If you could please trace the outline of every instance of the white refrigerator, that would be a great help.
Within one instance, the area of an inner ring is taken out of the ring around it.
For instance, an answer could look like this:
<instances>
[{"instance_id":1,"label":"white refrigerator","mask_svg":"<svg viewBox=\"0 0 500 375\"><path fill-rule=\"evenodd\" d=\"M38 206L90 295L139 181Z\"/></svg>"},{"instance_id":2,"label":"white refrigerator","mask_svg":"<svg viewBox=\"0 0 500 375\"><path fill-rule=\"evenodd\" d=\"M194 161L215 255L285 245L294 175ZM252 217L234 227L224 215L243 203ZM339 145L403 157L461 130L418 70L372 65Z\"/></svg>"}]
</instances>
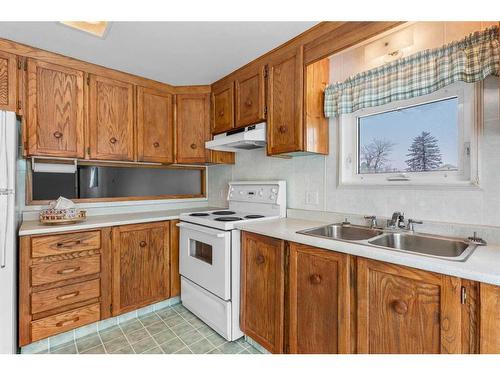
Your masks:
<instances>
[{"instance_id":1,"label":"white refrigerator","mask_svg":"<svg viewBox=\"0 0 500 375\"><path fill-rule=\"evenodd\" d=\"M0 111L0 354L17 353L17 259L17 243L16 238L17 224L15 206L16 155L17 145L17 123L15 113L11 112Z\"/></svg>"}]
</instances>

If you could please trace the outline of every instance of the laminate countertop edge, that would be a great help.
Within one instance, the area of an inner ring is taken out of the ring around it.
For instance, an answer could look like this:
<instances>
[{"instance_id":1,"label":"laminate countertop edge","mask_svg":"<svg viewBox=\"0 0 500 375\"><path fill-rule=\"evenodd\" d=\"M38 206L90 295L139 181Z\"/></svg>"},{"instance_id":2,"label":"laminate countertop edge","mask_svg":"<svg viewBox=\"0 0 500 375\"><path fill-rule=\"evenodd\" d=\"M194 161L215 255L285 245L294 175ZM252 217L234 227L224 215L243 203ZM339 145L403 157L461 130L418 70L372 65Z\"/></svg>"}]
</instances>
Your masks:
<instances>
[{"instance_id":1,"label":"laminate countertop edge","mask_svg":"<svg viewBox=\"0 0 500 375\"><path fill-rule=\"evenodd\" d=\"M251 223L241 223L234 225L239 229L245 231L285 240L352 255L396 264L424 270L500 286L500 246L479 246L465 262L452 261L383 249L365 245L329 239L325 239L296 233L298 231L329 224L329 222L298 219L292 218L283 218Z\"/></svg>"},{"instance_id":2,"label":"laminate countertop edge","mask_svg":"<svg viewBox=\"0 0 500 375\"><path fill-rule=\"evenodd\" d=\"M207 211L222 209L221 207L206 207L195 207L167 210L163 210L144 212L136 212L113 214L105 214L88 216L86 221L79 223L67 225L46 225L42 224L37 220L25 220L21 225L18 234L21 236L62 233L66 232L117 226L121 225L136 224L152 222L174 220L179 218L180 214L185 213Z\"/></svg>"}]
</instances>

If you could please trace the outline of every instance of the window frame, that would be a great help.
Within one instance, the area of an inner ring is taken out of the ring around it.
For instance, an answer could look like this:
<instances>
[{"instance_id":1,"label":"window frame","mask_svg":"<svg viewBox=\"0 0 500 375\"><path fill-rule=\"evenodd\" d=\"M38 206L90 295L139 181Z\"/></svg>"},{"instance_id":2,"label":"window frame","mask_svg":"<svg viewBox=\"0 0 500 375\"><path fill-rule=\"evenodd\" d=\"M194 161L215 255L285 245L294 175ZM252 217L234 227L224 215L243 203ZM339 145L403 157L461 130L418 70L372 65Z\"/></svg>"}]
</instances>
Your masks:
<instances>
[{"instance_id":1,"label":"window frame","mask_svg":"<svg viewBox=\"0 0 500 375\"><path fill-rule=\"evenodd\" d=\"M483 86L482 82L472 84L457 82L433 93L406 100L388 103L383 105L359 110L353 113L341 115L335 118L335 125L338 130L338 145L339 149L338 166L338 187L346 186L377 187L385 186L412 187L452 187L479 188L479 135L482 130L482 94ZM359 147L359 119L368 116L443 100L454 97L458 97L458 132L459 136L458 145L458 171L399 172L364 174L358 173Z\"/></svg>"}]
</instances>

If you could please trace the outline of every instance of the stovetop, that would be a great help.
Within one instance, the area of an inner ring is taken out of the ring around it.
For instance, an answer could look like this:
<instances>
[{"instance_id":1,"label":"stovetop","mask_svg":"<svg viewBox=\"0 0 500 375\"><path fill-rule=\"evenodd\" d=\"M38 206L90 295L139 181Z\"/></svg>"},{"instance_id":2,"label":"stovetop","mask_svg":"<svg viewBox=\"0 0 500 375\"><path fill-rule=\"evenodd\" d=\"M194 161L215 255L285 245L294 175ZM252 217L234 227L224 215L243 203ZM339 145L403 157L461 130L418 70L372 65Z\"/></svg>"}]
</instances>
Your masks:
<instances>
[{"instance_id":1,"label":"stovetop","mask_svg":"<svg viewBox=\"0 0 500 375\"><path fill-rule=\"evenodd\" d=\"M280 216L268 216L256 213L231 210L226 210L210 211L190 213L185 213L180 215L180 220L193 223L225 230L230 230L234 229L234 223L263 220L275 218Z\"/></svg>"}]
</instances>

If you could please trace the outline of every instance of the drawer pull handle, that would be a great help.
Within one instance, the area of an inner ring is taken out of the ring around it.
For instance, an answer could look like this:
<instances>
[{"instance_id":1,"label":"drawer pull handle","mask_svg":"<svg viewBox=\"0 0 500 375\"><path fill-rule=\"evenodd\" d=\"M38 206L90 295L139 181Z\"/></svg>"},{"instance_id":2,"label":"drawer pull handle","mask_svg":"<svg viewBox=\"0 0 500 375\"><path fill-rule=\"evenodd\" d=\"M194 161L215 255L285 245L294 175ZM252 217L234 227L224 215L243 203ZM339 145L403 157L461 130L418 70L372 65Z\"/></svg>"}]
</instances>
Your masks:
<instances>
[{"instance_id":1,"label":"drawer pull handle","mask_svg":"<svg viewBox=\"0 0 500 375\"><path fill-rule=\"evenodd\" d=\"M224 116L224 112L222 109L220 112L219 110L219 114L218 112L219 117L223 117Z\"/></svg>"},{"instance_id":2,"label":"drawer pull handle","mask_svg":"<svg viewBox=\"0 0 500 375\"><path fill-rule=\"evenodd\" d=\"M68 299L73 298L79 295L81 293L78 291L76 291L74 292L62 295L56 297L56 299L60 300L64 300Z\"/></svg>"},{"instance_id":3,"label":"drawer pull handle","mask_svg":"<svg viewBox=\"0 0 500 375\"><path fill-rule=\"evenodd\" d=\"M67 274L69 274L80 270L81 267L77 266L78 267L67 268L62 270L58 270L57 273L62 275Z\"/></svg>"},{"instance_id":4,"label":"drawer pull handle","mask_svg":"<svg viewBox=\"0 0 500 375\"><path fill-rule=\"evenodd\" d=\"M60 242L56 244L57 248L70 248L74 246L82 244L82 241L80 240L74 240L76 241L66 242Z\"/></svg>"},{"instance_id":5,"label":"drawer pull handle","mask_svg":"<svg viewBox=\"0 0 500 375\"><path fill-rule=\"evenodd\" d=\"M115 137L111 137L113 138L110 138L109 142L112 144L114 144L118 141L117 140Z\"/></svg>"},{"instance_id":6,"label":"drawer pull handle","mask_svg":"<svg viewBox=\"0 0 500 375\"><path fill-rule=\"evenodd\" d=\"M55 131L53 134L53 136L57 139L61 138L63 135L64 134L59 131Z\"/></svg>"},{"instance_id":7,"label":"drawer pull handle","mask_svg":"<svg viewBox=\"0 0 500 375\"><path fill-rule=\"evenodd\" d=\"M193 150L197 148L197 145L193 143L193 144L190 145L191 149L193 149Z\"/></svg>"},{"instance_id":8,"label":"drawer pull handle","mask_svg":"<svg viewBox=\"0 0 500 375\"><path fill-rule=\"evenodd\" d=\"M253 103L252 100L251 101L250 99L246 101L245 104L247 107L251 107Z\"/></svg>"},{"instance_id":9,"label":"drawer pull handle","mask_svg":"<svg viewBox=\"0 0 500 375\"><path fill-rule=\"evenodd\" d=\"M156 149L157 148L160 146L159 142L154 142L153 145Z\"/></svg>"},{"instance_id":10,"label":"drawer pull handle","mask_svg":"<svg viewBox=\"0 0 500 375\"><path fill-rule=\"evenodd\" d=\"M141 246L139 247L146 247L147 244L146 241L141 241L139 245Z\"/></svg>"},{"instance_id":11,"label":"drawer pull handle","mask_svg":"<svg viewBox=\"0 0 500 375\"><path fill-rule=\"evenodd\" d=\"M263 264L265 260L264 256L260 254L259 254L256 259L256 263L259 264Z\"/></svg>"},{"instance_id":12,"label":"drawer pull handle","mask_svg":"<svg viewBox=\"0 0 500 375\"><path fill-rule=\"evenodd\" d=\"M402 315L406 313L408 309L407 303L401 300L395 300L391 302L392 307L396 313Z\"/></svg>"},{"instance_id":13,"label":"drawer pull handle","mask_svg":"<svg viewBox=\"0 0 500 375\"><path fill-rule=\"evenodd\" d=\"M281 134L284 134L286 131L286 126L282 125L278 128L278 129Z\"/></svg>"},{"instance_id":14,"label":"drawer pull handle","mask_svg":"<svg viewBox=\"0 0 500 375\"><path fill-rule=\"evenodd\" d=\"M67 325L70 324L78 322L80 319L80 317L76 317L71 319L61 321L57 323L56 322L56 327L62 327Z\"/></svg>"},{"instance_id":15,"label":"drawer pull handle","mask_svg":"<svg viewBox=\"0 0 500 375\"><path fill-rule=\"evenodd\" d=\"M313 274L310 276L310 280L311 284L320 284L322 280L321 276L318 274Z\"/></svg>"}]
</instances>

